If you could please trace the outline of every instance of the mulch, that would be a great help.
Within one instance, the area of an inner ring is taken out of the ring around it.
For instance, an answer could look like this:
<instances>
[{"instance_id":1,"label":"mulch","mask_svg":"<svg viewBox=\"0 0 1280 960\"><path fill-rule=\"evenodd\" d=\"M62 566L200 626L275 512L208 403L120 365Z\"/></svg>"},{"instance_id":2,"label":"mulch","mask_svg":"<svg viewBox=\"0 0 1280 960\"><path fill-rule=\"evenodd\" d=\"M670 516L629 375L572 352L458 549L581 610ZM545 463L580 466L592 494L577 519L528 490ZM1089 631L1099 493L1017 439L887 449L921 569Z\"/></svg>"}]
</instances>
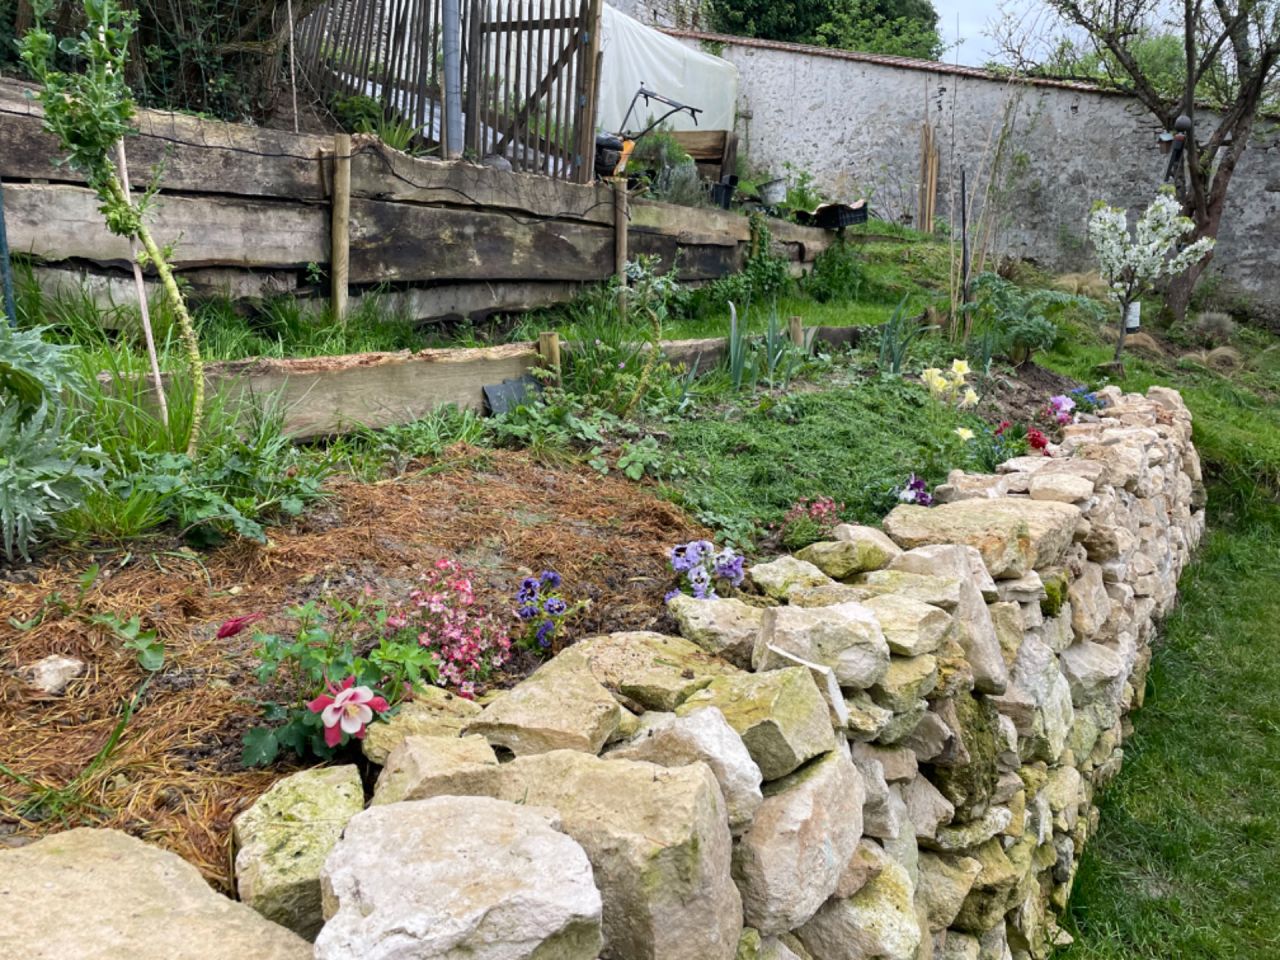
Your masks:
<instances>
[{"instance_id":1,"label":"mulch","mask_svg":"<svg viewBox=\"0 0 1280 960\"><path fill-rule=\"evenodd\" d=\"M332 592L352 597L367 585L389 596L399 595L439 556L453 556L476 571L477 595L493 610L508 610L519 578L546 569L558 569L572 595L592 602L574 625L575 637L616 630L665 629L662 598L672 584L665 552L672 544L707 534L651 491L619 477L602 477L586 468L549 467L520 452L462 448L417 472L371 484L343 478L328 484L329 499L292 525L273 528L266 546L238 540L204 555L161 540L93 551L53 551L37 566L0 572L0 761L12 774L0 770L0 847L79 825L114 827L171 850L196 865L216 888L231 891L231 820L291 767L249 770L240 765L241 737L259 721L252 631L221 641L214 636L220 623L233 616L262 611L264 631L288 629L287 607ZM164 669L149 677L106 628L89 622L98 613L140 617L143 628L157 630L167 649ZM19 669L54 652L84 660L89 670L61 696L44 696L20 680ZM75 782L74 803L44 820L18 814L32 786L61 787ZM115 750L92 768L130 700L136 707ZM511 684L537 665L529 656L516 658L498 683ZM93 562L102 569L92 588L79 597L79 578Z\"/></svg>"}]
</instances>

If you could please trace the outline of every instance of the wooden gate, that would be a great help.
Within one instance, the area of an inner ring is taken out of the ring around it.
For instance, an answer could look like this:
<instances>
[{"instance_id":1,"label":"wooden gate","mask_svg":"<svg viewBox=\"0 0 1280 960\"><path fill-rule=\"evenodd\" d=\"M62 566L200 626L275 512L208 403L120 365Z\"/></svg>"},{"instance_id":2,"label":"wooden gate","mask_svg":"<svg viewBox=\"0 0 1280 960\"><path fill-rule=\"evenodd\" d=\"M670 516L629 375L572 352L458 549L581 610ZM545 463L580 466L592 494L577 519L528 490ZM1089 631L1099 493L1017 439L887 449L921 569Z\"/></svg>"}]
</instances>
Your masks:
<instances>
[{"instance_id":1,"label":"wooden gate","mask_svg":"<svg viewBox=\"0 0 1280 960\"><path fill-rule=\"evenodd\" d=\"M594 126L599 75L601 0L462 0L464 145L471 158L505 157L514 169L584 183L593 178ZM379 103L386 121L411 125L428 152L438 154L444 137L442 0L329 0L303 22L298 37L299 60L318 100L330 105L338 97L365 96Z\"/></svg>"}]
</instances>

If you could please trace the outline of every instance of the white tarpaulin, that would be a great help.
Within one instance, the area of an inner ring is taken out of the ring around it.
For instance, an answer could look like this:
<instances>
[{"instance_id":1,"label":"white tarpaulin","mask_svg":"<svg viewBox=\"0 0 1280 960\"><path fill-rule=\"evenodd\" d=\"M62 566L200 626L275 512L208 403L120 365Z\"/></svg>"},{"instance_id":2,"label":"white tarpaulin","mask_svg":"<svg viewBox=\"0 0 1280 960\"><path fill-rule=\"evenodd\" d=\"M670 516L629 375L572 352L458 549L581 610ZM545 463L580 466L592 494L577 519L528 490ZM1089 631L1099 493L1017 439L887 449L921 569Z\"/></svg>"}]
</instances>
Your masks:
<instances>
[{"instance_id":1,"label":"white tarpaulin","mask_svg":"<svg viewBox=\"0 0 1280 960\"><path fill-rule=\"evenodd\" d=\"M703 110L696 125L688 114L675 114L667 122L675 130L733 130L738 88L738 68L722 59L689 47L679 40L640 23L605 4L603 11L601 40L603 55L597 122L597 130L618 132L631 101L642 84L650 90L671 99ZM651 113L655 119L669 109L654 101L646 110L642 100L628 124L631 133L647 125Z\"/></svg>"}]
</instances>

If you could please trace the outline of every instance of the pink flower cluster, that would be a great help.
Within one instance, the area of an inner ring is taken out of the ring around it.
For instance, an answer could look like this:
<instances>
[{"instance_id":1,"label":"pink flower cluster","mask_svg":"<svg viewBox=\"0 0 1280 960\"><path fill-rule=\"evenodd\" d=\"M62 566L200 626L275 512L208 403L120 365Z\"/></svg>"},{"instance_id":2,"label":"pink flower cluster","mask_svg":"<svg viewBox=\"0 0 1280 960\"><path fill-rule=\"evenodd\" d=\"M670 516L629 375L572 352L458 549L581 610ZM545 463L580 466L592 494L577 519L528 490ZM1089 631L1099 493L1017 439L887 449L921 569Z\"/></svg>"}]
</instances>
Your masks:
<instances>
[{"instance_id":1,"label":"pink flower cluster","mask_svg":"<svg viewBox=\"0 0 1280 960\"><path fill-rule=\"evenodd\" d=\"M1076 406L1075 400L1065 395L1058 395L1050 398L1047 414L1060 425L1066 425L1075 421L1076 417L1074 413Z\"/></svg>"},{"instance_id":2,"label":"pink flower cluster","mask_svg":"<svg viewBox=\"0 0 1280 960\"><path fill-rule=\"evenodd\" d=\"M823 531L828 531L840 522L840 515L846 507L843 503L838 503L829 497L802 498L792 506L783 519L784 526L803 518L812 521Z\"/></svg>"},{"instance_id":3,"label":"pink flower cluster","mask_svg":"<svg viewBox=\"0 0 1280 960\"><path fill-rule=\"evenodd\" d=\"M462 696L470 696L477 681L482 680L509 658L511 641L505 630L485 609L477 604L472 576L452 560L442 557L422 578L422 585L410 592L408 604L397 608L387 617L386 625L394 631L410 631L416 635L417 642L436 655L440 681L458 687Z\"/></svg>"}]
</instances>

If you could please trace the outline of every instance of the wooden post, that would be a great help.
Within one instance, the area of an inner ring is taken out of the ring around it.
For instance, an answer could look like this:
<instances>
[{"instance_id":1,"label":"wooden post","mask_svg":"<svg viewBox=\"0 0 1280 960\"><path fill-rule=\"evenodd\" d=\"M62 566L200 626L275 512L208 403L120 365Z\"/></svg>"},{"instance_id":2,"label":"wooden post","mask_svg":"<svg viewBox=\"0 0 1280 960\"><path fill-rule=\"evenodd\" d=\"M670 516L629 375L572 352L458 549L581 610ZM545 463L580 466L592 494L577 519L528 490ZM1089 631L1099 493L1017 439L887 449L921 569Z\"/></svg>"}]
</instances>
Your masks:
<instances>
[{"instance_id":1,"label":"wooden post","mask_svg":"<svg viewBox=\"0 0 1280 960\"><path fill-rule=\"evenodd\" d=\"M789 338L793 345L801 349L805 348L805 335L802 316L791 316L788 321L789 325Z\"/></svg>"},{"instance_id":2,"label":"wooden post","mask_svg":"<svg viewBox=\"0 0 1280 960\"><path fill-rule=\"evenodd\" d=\"M349 256L350 237L349 233L352 141L350 135L339 133L334 136L334 162L332 194L331 241L331 306L334 322L345 323L348 299Z\"/></svg>"},{"instance_id":3,"label":"wooden post","mask_svg":"<svg viewBox=\"0 0 1280 960\"><path fill-rule=\"evenodd\" d=\"M602 0L592 0L586 14L584 28L588 35L585 49L580 52L577 74L578 84L575 92L579 116L577 128L578 134L575 181L579 183L590 183L594 176L596 117L602 57L601 48L601 32Z\"/></svg>"},{"instance_id":4,"label":"wooden post","mask_svg":"<svg viewBox=\"0 0 1280 960\"><path fill-rule=\"evenodd\" d=\"M552 371L555 385L559 386L561 382L561 368L560 339L557 331L544 331L539 334L538 348L544 367Z\"/></svg>"},{"instance_id":5,"label":"wooden post","mask_svg":"<svg viewBox=\"0 0 1280 960\"><path fill-rule=\"evenodd\" d=\"M626 178L622 176L613 179L614 201L615 251L614 268L619 287L618 297L620 318L625 319L627 311L627 280L626 267L628 256L628 186Z\"/></svg>"}]
</instances>

